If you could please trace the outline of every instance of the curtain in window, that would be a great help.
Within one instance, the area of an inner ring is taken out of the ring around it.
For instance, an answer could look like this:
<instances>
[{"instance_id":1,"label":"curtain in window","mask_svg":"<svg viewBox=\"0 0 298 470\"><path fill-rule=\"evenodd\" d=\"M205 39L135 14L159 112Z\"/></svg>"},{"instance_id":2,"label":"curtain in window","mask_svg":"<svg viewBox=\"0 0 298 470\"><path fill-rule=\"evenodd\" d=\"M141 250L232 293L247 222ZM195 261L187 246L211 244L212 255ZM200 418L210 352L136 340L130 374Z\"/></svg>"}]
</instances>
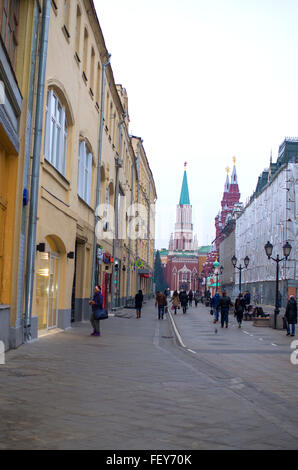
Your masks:
<instances>
[{"instance_id":1,"label":"curtain in window","mask_svg":"<svg viewBox=\"0 0 298 470\"><path fill-rule=\"evenodd\" d=\"M47 100L45 131L45 145L44 150L45 158L63 175L65 175L66 169L67 143L67 137L68 133L66 120L65 109L60 102L53 90L49 90Z\"/></svg>"}]
</instances>

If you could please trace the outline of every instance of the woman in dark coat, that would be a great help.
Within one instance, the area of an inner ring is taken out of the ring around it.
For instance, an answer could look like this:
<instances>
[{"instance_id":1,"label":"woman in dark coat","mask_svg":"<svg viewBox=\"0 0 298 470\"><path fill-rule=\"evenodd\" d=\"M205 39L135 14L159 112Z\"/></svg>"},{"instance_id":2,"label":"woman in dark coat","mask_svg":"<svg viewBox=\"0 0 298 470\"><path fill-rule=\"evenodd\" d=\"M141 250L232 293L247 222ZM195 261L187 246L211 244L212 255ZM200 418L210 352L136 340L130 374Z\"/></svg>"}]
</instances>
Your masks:
<instances>
[{"instance_id":1,"label":"woman in dark coat","mask_svg":"<svg viewBox=\"0 0 298 470\"><path fill-rule=\"evenodd\" d=\"M142 290L139 290L135 297L135 304L136 314L136 318L140 318L141 316L141 312L143 300L143 297Z\"/></svg>"},{"instance_id":2,"label":"woman in dark coat","mask_svg":"<svg viewBox=\"0 0 298 470\"><path fill-rule=\"evenodd\" d=\"M243 318L243 316L245 308L245 301L241 293L239 293L238 297L235 302L235 315L237 319L239 329L240 327L241 329L241 325Z\"/></svg>"},{"instance_id":3,"label":"woman in dark coat","mask_svg":"<svg viewBox=\"0 0 298 470\"><path fill-rule=\"evenodd\" d=\"M93 333L91 333L91 336L100 336L100 320L96 320L94 314L94 312L98 309L102 309L103 305L103 297L102 295L100 286L95 286L94 290L94 294L93 299L88 303L93 306L92 307L92 313L90 319L91 324L93 328Z\"/></svg>"},{"instance_id":4,"label":"woman in dark coat","mask_svg":"<svg viewBox=\"0 0 298 470\"><path fill-rule=\"evenodd\" d=\"M295 336L295 326L297 323L297 304L295 299L293 295L291 295L289 300L287 304L285 316L287 323L287 336L289 336L290 334L290 326L291 324L291 336Z\"/></svg>"}]
</instances>

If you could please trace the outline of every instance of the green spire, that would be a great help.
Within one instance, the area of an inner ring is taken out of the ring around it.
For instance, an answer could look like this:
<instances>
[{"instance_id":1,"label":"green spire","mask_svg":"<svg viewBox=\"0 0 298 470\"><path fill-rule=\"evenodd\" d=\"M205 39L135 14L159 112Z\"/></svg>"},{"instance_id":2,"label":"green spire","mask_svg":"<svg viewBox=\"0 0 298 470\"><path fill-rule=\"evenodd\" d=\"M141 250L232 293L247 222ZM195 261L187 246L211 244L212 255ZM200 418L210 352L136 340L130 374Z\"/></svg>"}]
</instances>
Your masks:
<instances>
[{"instance_id":1,"label":"green spire","mask_svg":"<svg viewBox=\"0 0 298 470\"><path fill-rule=\"evenodd\" d=\"M190 205L189 191L188 189L187 174L185 169L183 180L181 192L179 205Z\"/></svg>"}]
</instances>

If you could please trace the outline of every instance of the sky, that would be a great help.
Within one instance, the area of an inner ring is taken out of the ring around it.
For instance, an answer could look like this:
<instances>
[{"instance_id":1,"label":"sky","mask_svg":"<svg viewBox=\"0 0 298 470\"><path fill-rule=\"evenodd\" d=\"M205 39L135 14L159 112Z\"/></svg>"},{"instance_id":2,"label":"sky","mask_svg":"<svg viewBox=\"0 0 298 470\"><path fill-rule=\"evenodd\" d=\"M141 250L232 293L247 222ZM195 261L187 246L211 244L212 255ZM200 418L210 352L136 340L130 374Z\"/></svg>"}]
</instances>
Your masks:
<instances>
[{"instance_id":1,"label":"sky","mask_svg":"<svg viewBox=\"0 0 298 470\"><path fill-rule=\"evenodd\" d=\"M274 163L277 159L279 146L286 136L298 137L298 0L94 0L107 48L111 55L111 63L116 83L126 88L129 101L130 133L142 138L157 189L156 216L156 248L167 248L170 235L173 231L184 171L184 161L188 163L187 169L190 199L193 210L194 231L198 237L199 246L211 244L215 237L214 219L219 211L228 167L232 168L235 155L241 200L244 204L255 190L258 177L269 164L271 151Z\"/></svg>"}]
</instances>

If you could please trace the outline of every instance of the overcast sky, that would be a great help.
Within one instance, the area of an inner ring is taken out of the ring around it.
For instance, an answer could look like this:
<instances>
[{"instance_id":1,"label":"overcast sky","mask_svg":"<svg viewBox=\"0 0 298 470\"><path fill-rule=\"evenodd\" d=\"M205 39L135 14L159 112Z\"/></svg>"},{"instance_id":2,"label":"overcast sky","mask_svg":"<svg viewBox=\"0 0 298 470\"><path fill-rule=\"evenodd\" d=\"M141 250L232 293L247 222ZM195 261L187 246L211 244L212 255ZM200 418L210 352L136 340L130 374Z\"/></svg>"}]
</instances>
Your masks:
<instances>
[{"instance_id":1,"label":"overcast sky","mask_svg":"<svg viewBox=\"0 0 298 470\"><path fill-rule=\"evenodd\" d=\"M94 0L107 48L112 55L111 61L116 83L122 84L127 90L129 101L130 133L144 138L144 146L154 177L158 195L156 221L156 248L168 247L169 236L174 229L176 210L180 195L185 161L188 161L188 179L194 226L200 244L210 244L215 237L214 219L220 208L226 176L225 168L233 166L233 156L237 157L236 164L242 203L246 201L256 187L258 176L269 164L271 150L275 162L278 154L278 148L285 136L298 136L298 0L124 0Z\"/></svg>"}]
</instances>

